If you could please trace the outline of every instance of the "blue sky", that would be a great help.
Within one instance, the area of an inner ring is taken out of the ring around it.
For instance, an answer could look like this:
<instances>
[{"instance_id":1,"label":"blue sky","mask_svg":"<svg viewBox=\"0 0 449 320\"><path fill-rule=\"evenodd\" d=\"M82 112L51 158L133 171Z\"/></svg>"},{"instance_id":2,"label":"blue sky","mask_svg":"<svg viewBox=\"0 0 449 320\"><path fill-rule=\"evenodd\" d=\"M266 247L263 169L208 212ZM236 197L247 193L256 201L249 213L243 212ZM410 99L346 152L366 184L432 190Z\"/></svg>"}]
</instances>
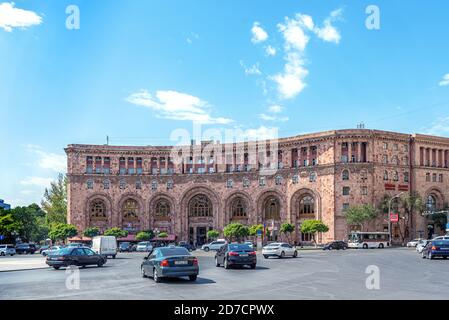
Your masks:
<instances>
[{"instance_id":1,"label":"blue sky","mask_svg":"<svg viewBox=\"0 0 449 320\"><path fill-rule=\"evenodd\" d=\"M144 145L171 144L170 135L176 129L193 130L193 121L200 122L202 129L241 129L249 138L270 136L277 127L279 137L331 129L354 128L362 120L368 128L412 133L417 132L449 136L449 1L419 1L267 1L212 1L208 0L186 1L121 1L42 1L0 1L0 107L1 113L0 138L0 197L13 205L23 205L40 201L45 187L65 166L64 147L71 143L104 144L109 134L111 144ZM369 30L365 24L367 6L372 4L379 8L381 29ZM71 30L66 28L66 7L77 4L80 14L80 28Z\"/></svg>"}]
</instances>

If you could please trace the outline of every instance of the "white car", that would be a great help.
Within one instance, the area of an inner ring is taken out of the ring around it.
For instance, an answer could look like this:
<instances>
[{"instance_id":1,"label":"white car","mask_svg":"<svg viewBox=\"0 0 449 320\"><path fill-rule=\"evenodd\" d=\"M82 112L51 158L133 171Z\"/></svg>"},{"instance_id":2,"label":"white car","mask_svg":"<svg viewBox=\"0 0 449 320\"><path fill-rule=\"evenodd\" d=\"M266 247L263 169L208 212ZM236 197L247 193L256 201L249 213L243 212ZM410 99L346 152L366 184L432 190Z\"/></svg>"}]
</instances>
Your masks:
<instances>
[{"instance_id":1,"label":"white car","mask_svg":"<svg viewBox=\"0 0 449 320\"><path fill-rule=\"evenodd\" d=\"M16 251L14 245L0 245L0 256L4 256L8 255L12 256L16 254Z\"/></svg>"},{"instance_id":2,"label":"white car","mask_svg":"<svg viewBox=\"0 0 449 320\"><path fill-rule=\"evenodd\" d=\"M203 245L201 249L207 252L210 250L216 250L216 251L220 249L221 247L227 243L227 241L223 239L219 239L221 240L213 241L211 243Z\"/></svg>"},{"instance_id":3,"label":"white car","mask_svg":"<svg viewBox=\"0 0 449 320\"><path fill-rule=\"evenodd\" d=\"M424 248L430 240L419 240L421 241L417 244L416 249L416 250L418 253L422 253L422 252Z\"/></svg>"},{"instance_id":4,"label":"white car","mask_svg":"<svg viewBox=\"0 0 449 320\"><path fill-rule=\"evenodd\" d=\"M151 252L153 249L153 247L149 241L142 241L137 244L136 251L139 252Z\"/></svg>"},{"instance_id":5,"label":"white car","mask_svg":"<svg viewBox=\"0 0 449 320\"><path fill-rule=\"evenodd\" d=\"M64 247L60 246L52 246L49 248L44 250L43 249L41 253L43 256L47 256L47 255L55 252L62 249Z\"/></svg>"},{"instance_id":6,"label":"white car","mask_svg":"<svg viewBox=\"0 0 449 320\"><path fill-rule=\"evenodd\" d=\"M432 239L433 240L449 240L449 236L445 235L447 236L439 236Z\"/></svg>"},{"instance_id":7,"label":"white car","mask_svg":"<svg viewBox=\"0 0 449 320\"><path fill-rule=\"evenodd\" d=\"M290 256L296 258L298 254L296 248L287 243L271 243L262 248L262 254L266 260L268 258L271 256L276 256L280 258L285 258L283 257Z\"/></svg>"},{"instance_id":8,"label":"white car","mask_svg":"<svg viewBox=\"0 0 449 320\"><path fill-rule=\"evenodd\" d=\"M416 238L418 239L414 239L410 241L407 243L407 247L416 247L418 245L419 241L424 240L420 238Z\"/></svg>"}]
</instances>

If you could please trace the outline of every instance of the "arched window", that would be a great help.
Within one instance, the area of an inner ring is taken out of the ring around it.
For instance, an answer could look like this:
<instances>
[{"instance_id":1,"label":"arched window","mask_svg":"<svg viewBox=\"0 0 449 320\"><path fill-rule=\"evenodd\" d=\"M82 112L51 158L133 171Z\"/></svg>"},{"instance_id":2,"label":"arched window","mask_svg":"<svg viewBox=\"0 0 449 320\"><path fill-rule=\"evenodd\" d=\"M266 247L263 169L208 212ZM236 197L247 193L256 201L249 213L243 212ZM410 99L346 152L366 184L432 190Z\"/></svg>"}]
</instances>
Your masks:
<instances>
[{"instance_id":1,"label":"arched window","mask_svg":"<svg viewBox=\"0 0 449 320\"><path fill-rule=\"evenodd\" d=\"M137 201L133 199L127 199L124 203L122 207L123 219L127 221L138 220L138 213L139 207Z\"/></svg>"},{"instance_id":2,"label":"arched window","mask_svg":"<svg viewBox=\"0 0 449 320\"><path fill-rule=\"evenodd\" d=\"M360 173L360 176L362 180L366 180L368 177L367 172L366 170L362 170Z\"/></svg>"},{"instance_id":3,"label":"arched window","mask_svg":"<svg viewBox=\"0 0 449 320\"><path fill-rule=\"evenodd\" d=\"M87 189L93 189L94 181L92 179L88 179L90 180L87 180Z\"/></svg>"},{"instance_id":4,"label":"arched window","mask_svg":"<svg viewBox=\"0 0 449 320\"><path fill-rule=\"evenodd\" d=\"M309 177L309 181L312 182L316 182L317 175L316 172L311 172Z\"/></svg>"},{"instance_id":5,"label":"arched window","mask_svg":"<svg viewBox=\"0 0 449 320\"><path fill-rule=\"evenodd\" d=\"M95 200L91 202L90 207L90 216L92 220L106 220L106 206L103 200Z\"/></svg>"},{"instance_id":6,"label":"arched window","mask_svg":"<svg viewBox=\"0 0 449 320\"><path fill-rule=\"evenodd\" d=\"M385 170L384 173L384 178L382 178L386 181L389 180L389 175L387 170Z\"/></svg>"},{"instance_id":7,"label":"arched window","mask_svg":"<svg viewBox=\"0 0 449 320\"><path fill-rule=\"evenodd\" d=\"M247 215L246 204L245 200L240 197L237 197L239 198L234 199L231 206L232 218L239 218L246 217Z\"/></svg>"},{"instance_id":8,"label":"arched window","mask_svg":"<svg viewBox=\"0 0 449 320\"><path fill-rule=\"evenodd\" d=\"M119 182L119 188L123 190L124 189L126 188L126 181L123 179L122 178Z\"/></svg>"},{"instance_id":9,"label":"arched window","mask_svg":"<svg viewBox=\"0 0 449 320\"><path fill-rule=\"evenodd\" d=\"M299 213L302 214L314 214L315 212L314 199L312 196L308 195L302 197L299 203Z\"/></svg>"},{"instance_id":10,"label":"arched window","mask_svg":"<svg viewBox=\"0 0 449 320\"><path fill-rule=\"evenodd\" d=\"M299 176L300 175L296 174L292 176L292 183L295 184L299 183Z\"/></svg>"},{"instance_id":11,"label":"arched window","mask_svg":"<svg viewBox=\"0 0 449 320\"><path fill-rule=\"evenodd\" d=\"M349 178L350 174L348 170L344 170L342 173L342 180L349 180Z\"/></svg>"},{"instance_id":12,"label":"arched window","mask_svg":"<svg viewBox=\"0 0 449 320\"><path fill-rule=\"evenodd\" d=\"M155 215L158 216L163 217L167 217L170 213L170 205L168 201L166 200L159 200L156 205L155 210Z\"/></svg>"},{"instance_id":13,"label":"arched window","mask_svg":"<svg viewBox=\"0 0 449 320\"><path fill-rule=\"evenodd\" d=\"M430 212L436 211L436 199L433 195L429 195L427 198L426 203L426 207L427 211L432 211Z\"/></svg>"},{"instance_id":14,"label":"arched window","mask_svg":"<svg viewBox=\"0 0 449 320\"><path fill-rule=\"evenodd\" d=\"M105 189L109 189L110 187L110 181L109 179L105 179L103 182L103 188Z\"/></svg>"},{"instance_id":15,"label":"arched window","mask_svg":"<svg viewBox=\"0 0 449 320\"><path fill-rule=\"evenodd\" d=\"M189 208L189 216L194 217L208 217L212 216L212 205L208 197L204 195L197 195L190 201Z\"/></svg>"},{"instance_id":16,"label":"arched window","mask_svg":"<svg viewBox=\"0 0 449 320\"><path fill-rule=\"evenodd\" d=\"M243 178L243 186L244 188L248 188L250 185L250 180L247 178Z\"/></svg>"},{"instance_id":17,"label":"arched window","mask_svg":"<svg viewBox=\"0 0 449 320\"><path fill-rule=\"evenodd\" d=\"M279 201L277 198L273 197L268 199L265 202L264 210L265 214L265 220L271 220L269 219L279 220L280 218L280 206Z\"/></svg>"},{"instance_id":18,"label":"arched window","mask_svg":"<svg viewBox=\"0 0 449 320\"><path fill-rule=\"evenodd\" d=\"M173 189L173 184L174 186L173 180L168 180L167 183L167 190L169 190Z\"/></svg>"},{"instance_id":19,"label":"arched window","mask_svg":"<svg viewBox=\"0 0 449 320\"><path fill-rule=\"evenodd\" d=\"M393 180L395 181L399 181L399 175L397 171L394 171L393 174Z\"/></svg>"},{"instance_id":20,"label":"arched window","mask_svg":"<svg viewBox=\"0 0 449 320\"><path fill-rule=\"evenodd\" d=\"M233 188L233 180L232 179L228 179L226 183L226 187L229 188Z\"/></svg>"},{"instance_id":21,"label":"arched window","mask_svg":"<svg viewBox=\"0 0 449 320\"><path fill-rule=\"evenodd\" d=\"M279 175L275 177L275 184L277 185L281 185L282 183L282 176Z\"/></svg>"}]
</instances>

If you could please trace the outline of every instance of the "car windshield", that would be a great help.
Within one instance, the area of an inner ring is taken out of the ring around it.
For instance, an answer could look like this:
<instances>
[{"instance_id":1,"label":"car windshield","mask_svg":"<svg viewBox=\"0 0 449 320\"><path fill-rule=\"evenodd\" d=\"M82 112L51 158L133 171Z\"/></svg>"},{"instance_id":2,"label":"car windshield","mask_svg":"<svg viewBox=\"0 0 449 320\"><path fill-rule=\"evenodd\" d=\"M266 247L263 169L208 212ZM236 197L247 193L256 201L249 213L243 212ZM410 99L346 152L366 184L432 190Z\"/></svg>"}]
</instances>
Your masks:
<instances>
[{"instance_id":1,"label":"car windshield","mask_svg":"<svg viewBox=\"0 0 449 320\"><path fill-rule=\"evenodd\" d=\"M182 247L176 247L174 248L161 248L159 249L163 256L167 256L182 255L190 255L190 254L187 249L186 249Z\"/></svg>"},{"instance_id":2,"label":"car windshield","mask_svg":"<svg viewBox=\"0 0 449 320\"><path fill-rule=\"evenodd\" d=\"M270 243L272 244L268 244L267 247L277 247L281 244L279 243Z\"/></svg>"},{"instance_id":3,"label":"car windshield","mask_svg":"<svg viewBox=\"0 0 449 320\"><path fill-rule=\"evenodd\" d=\"M232 244L230 245L229 246L229 250L232 251L252 251L252 249L246 244Z\"/></svg>"}]
</instances>

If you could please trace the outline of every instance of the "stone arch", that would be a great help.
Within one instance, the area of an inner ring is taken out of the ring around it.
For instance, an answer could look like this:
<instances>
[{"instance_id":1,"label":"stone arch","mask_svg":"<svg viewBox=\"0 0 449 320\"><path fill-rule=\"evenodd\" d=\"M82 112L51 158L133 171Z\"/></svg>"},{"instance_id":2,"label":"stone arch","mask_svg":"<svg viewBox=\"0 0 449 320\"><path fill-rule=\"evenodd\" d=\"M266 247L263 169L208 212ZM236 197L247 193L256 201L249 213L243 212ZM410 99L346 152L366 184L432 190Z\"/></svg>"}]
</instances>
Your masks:
<instances>
[{"instance_id":1,"label":"stone arch","mask_svg":"<svg viewBox=\"0 0 449 320\"><path fill-rule=\"evenodd\" d=\"M314 203L314 214L313 219L322 220L322 201L319 193L311 189L307 188L302 188L295 191L291 197L290 204L290 208L291 220L295 227L295 234L296 242L302 241L302 237L300 229L301 218L311 219L312 217L303 216L302 218L300 215L300 204L301 200L308 196L313 197ZM322 239L322 235L317 235L320 242Z\"/></svg>"},{"instance_id":2,"label":"stone arch","mask_svg":"<svg viewBox=\"0 0 449 320\"><path fill-rule=\"evenodd\" d=\"M220 199L216 193L206 185L197 185L188 189L182 194L179 207L181 208L181 212L179 222L179 228L181 231L181 238L197 244L200 244L206 241L205 234L210 229L216 229L220 231L222 230L224 221L223 217L219 213L221 210L221 204L219 200ZM189 217L190 200L199 195L204 195L209 200L212 207L210 216L196 217Z\"/></svg>"},{"instance_id":3,"label":"stone arch","mask_svg":"<svg viewBox=\"0 0 449 320\"><path fill-rule=\"evenodd\" d=\"M131 233L136 233L147 228L148 224L145 218L146 216L144 201L141 196L134 193L124 193L118 202L117 208L118 212L118 217L119 227L129 231ZM135 213L138 219L131 219L131 218L127 221L124 220L124 207L128 200L133 200L137 204L136 208L137 212Z\"/></svg>"},{"instance_id":4,"label":"stone arch","mask_svg":"<svg viewBox=\"0 0 449 320\"><path fill-rule=\"evenodd\" d=\"M424 202L426 206L426 210L428 210L427 205L429 196L434 197L435 203L435 209L438 210L443 210L445 203L445 198L443 192L437 187L433 187L428 189L425 193L425 195Z\"/></svg>"},{"instance_id":5,"label":"stone arch","mask_svg":"<svg viewBox=\"0 0 449 320\"><path fill-rule=\"evenodd\" d=\"M102 192L98 192L100 193L95 193L91 195L86 199L84 211L85 213L84 217L85 217L84 225L86 230L87 227L98 227L100 230L102 232L112 227L113 223L113 215L112 200L108 194ZM91 219L91 207L95 201L100 201L104 203L106 216L106 220L98 220L96 221Z\"/></svg>"},{"instance_id":6,"label":"stone arch","mask_svg":"<svg viewBox=\"0 0 449 320\"><path fill-rule=\"evenodd\" d=\"M224 213L225 217L225 225L231 222L232 216L232 212L233 206L238 199L242 199L246 207L246 218L243 219L239 219L235 222L240 222L244 224L249 224L252 219L252 213L254 212L253 208L253 204L251 196L245 191L234 191L227 196L224 207L225 207Z\"/></svg>"},{"instance_id":7,"label":"stone arch","mask_svg":"<svg viewBox=\"0 0 449 320\"><path fill-rule=\"evenodd\" d=\"M257 197L257 204L256 202L257 210L257 223L263 223L264 219L264 205L266 201L269 197L274 197L278 199L279 201L280 209L279 207L280 215L280 220L287 220L285 195L280 192L279 190L275 189L271 189L263 192Z\"/></svg>"},{"instance_id":8,"label":"stone arch","mask_svg":"<svg viewBox=\"0 0 449 320\"><path fill-rule=\"evenodd\" d=\"M258 196L257 201L257 224L261 223L262 224L266 223L267 229L267 233L269 233L265 240L273 241L277 241L281 237L280 230L280 226L283 221L287 221L286 200L285 196L279 191L275 189L271 189L263 192ZM266 215L275 213L277 216L277 218L271 219L267 219Z\"/></svg>"},{"instance_id":9,"label":"stone arch","mask_svg":"<svg viewBox=\"0 0 449 320\"><path fill-rule=\"evenodd\" d=\"M171 234L175 234L175 220L176 214L175 199L170 195L166 193L162 192L158 192L151 198L149 202L148 217L149 225L150 229L157 229L161 231L165 231ZM161 202L166 202L169 207L169 212L167 217L160 217L156 216L157 205L161 205Z\"/></svg>"}]
</instances>

